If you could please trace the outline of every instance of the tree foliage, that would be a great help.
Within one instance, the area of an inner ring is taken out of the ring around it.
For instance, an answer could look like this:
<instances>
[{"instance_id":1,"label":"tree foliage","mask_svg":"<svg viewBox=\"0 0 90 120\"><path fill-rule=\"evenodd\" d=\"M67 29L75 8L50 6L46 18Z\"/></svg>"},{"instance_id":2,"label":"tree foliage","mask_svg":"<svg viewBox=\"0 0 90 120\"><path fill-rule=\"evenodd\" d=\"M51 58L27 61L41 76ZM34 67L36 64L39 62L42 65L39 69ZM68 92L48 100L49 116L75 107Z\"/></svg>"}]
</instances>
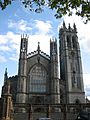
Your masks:
<instances>
[{"instance_id":1,"label":"tree foliage","mask_svg":"<svg viewBox=\"0 0 90 120\"><path fill-rule=\"evenodd\" d=\"M75 14L79 16L81 16L81 17L86 19L86 23L89 19L90 21L90 0L20 0L24 5L26 8L30 9L30 11L33 11L39 13L43 11L44 7L45 6L46 6L51 9L56 11L55 17L58 18L60 18L64 15L68 14L70 17L73 13L73 10ZM0 0L0 7L2 10L6 8L6 6L12 3L12 1L16 1L14 0Z\"/></svg>"}]
</instances>

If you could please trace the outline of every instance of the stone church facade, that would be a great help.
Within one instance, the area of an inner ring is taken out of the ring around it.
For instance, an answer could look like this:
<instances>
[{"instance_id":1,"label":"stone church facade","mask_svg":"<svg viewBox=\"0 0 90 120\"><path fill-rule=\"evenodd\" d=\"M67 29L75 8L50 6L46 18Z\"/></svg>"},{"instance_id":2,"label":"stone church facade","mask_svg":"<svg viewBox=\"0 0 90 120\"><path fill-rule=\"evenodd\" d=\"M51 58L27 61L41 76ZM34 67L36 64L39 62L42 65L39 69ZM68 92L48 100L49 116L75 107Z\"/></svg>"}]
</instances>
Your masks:
<instances>
[{"instance_id":1,"label":"stone church facade","mask_svg":"<svg viewBox=\"0 0 90 120\"><path fill-rule=\"evenodd\" d=\"M4 80L4 84L2 88L2 92L0 100L1 110L0 114L1 120L18 120L22 114L23 117L23 115L27 116L29 108L28 106L35 105L37 106L33 108L33 113L35 112L39 112L45 111L45 108L40 108L39 105L55 105L70 104L81 103L85 103L85 96L83 80L82 66L81 59L80 49L78 40L77 31L75 24L74 25L72 29L70 26L67 29L64 22L63 21L63 26L64 27L60 28L59 35L59 54L58 52L57 43L57 39L53 40L50 40L50 55L48 55L42 51L41 51L40 47L40 43L38 43L38 45L37 50L30 53L27 53L28 45L28 37L26 36L21 36L20 52L18 70L18 75L12 77L8 77L7 72L7 68L5 71ZM62 111L61 107L60 109L53 109L53 111L58 111L62 112ZM20 119L28 120L28 117L24 118ZM60 71L60 77L59 74L59 69ZM13 115L11 114L9 113L13 113ZM20 113L20 115L16 114ZM59 61L58 59L59 56ZM60 68L59 66L60 63Z\"/></svg>"}]
</instances>

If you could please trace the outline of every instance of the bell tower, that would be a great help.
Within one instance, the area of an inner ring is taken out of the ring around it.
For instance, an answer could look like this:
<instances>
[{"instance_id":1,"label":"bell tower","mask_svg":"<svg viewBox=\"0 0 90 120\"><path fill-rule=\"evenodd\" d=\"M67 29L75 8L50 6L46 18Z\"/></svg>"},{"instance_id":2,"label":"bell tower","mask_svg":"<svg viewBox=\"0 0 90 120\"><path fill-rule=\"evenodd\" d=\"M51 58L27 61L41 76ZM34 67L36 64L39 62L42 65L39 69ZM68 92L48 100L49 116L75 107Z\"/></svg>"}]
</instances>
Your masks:
<instances>
[{"instance_id":1,"label":"bell tower","mask_svg":"<svg viewBox=\"0 0 90 120\"><path fill-rule=\"evenodd\" d=\"M66 103L74 103L78 100L80 103L84 103L85 101L85 97L83 81L83 77L82 68L81 57L79 44L78 39L77 33L77 29L75 24L74 23L73 28L70 27L70 23L68 28L67 29L65 24L63 21L63 27L60 29L59 34L59 45L60 61L60 75L62 76L60 76L63 81L64 81L65 85L65 91Z\"/></svg>"},{"instance_id":2,"label":"bell tower","mask_svg":"<svg viewBox=\"0 0 90 120\"><path fill-rule=\"evenodd\" d=\"M24 36L21 36L21 40L20 53L19 63L18 76L17 92L17 98L16 99L17 103L26 103L27 95L26 91L27 93L26 88L26 79L27 79L26 75L27 65L27 53L28 39L27 34L26 36L22 35Z\"/></svg>"}]
</instances>

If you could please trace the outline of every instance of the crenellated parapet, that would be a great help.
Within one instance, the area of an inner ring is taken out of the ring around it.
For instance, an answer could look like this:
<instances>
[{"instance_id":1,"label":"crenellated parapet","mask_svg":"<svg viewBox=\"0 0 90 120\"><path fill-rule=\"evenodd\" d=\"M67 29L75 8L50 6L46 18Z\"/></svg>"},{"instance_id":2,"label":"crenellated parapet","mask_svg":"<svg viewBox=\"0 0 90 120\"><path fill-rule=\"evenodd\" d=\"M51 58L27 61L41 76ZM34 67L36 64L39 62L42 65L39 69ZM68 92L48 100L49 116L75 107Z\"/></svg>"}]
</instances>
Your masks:
<instances>
[{"instance_id":1,"label":"crenellated parapet","mask_svg":"<svg viewBox=\"0 0 90 120\"><path fill-rule=\"evenodd\" d=\"M77 29L75 23L73 25L73 29L70 25L70 23L69 23L67 28L65 22L63 22L63 25L60 29L59 33L62 34L64 30L64 32L66 32L77 33Z\"/></svg>"}]
</instances>

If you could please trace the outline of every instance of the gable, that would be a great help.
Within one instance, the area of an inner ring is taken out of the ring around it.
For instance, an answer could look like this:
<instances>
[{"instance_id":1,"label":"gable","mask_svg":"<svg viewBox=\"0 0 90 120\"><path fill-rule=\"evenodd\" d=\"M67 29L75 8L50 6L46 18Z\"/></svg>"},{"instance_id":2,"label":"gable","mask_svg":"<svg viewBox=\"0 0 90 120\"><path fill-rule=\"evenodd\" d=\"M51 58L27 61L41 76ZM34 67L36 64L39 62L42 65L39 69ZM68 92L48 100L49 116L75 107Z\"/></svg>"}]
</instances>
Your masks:
<instances>
[{"instance_id":1,"label":"gable","mask_svg":"<svg viewBox=\"0 0 90 120\"><path fill-rule=\"evenodd\" d=\"M45 68L47 71L48 72L49 71L50 63L50 59L47 58L40 54L35 54L37 55L34 55L30 57L27 58L27 74L28 74L31 68L36 64L40 64L45 67Z\"/></svg>"}]
</instances>

